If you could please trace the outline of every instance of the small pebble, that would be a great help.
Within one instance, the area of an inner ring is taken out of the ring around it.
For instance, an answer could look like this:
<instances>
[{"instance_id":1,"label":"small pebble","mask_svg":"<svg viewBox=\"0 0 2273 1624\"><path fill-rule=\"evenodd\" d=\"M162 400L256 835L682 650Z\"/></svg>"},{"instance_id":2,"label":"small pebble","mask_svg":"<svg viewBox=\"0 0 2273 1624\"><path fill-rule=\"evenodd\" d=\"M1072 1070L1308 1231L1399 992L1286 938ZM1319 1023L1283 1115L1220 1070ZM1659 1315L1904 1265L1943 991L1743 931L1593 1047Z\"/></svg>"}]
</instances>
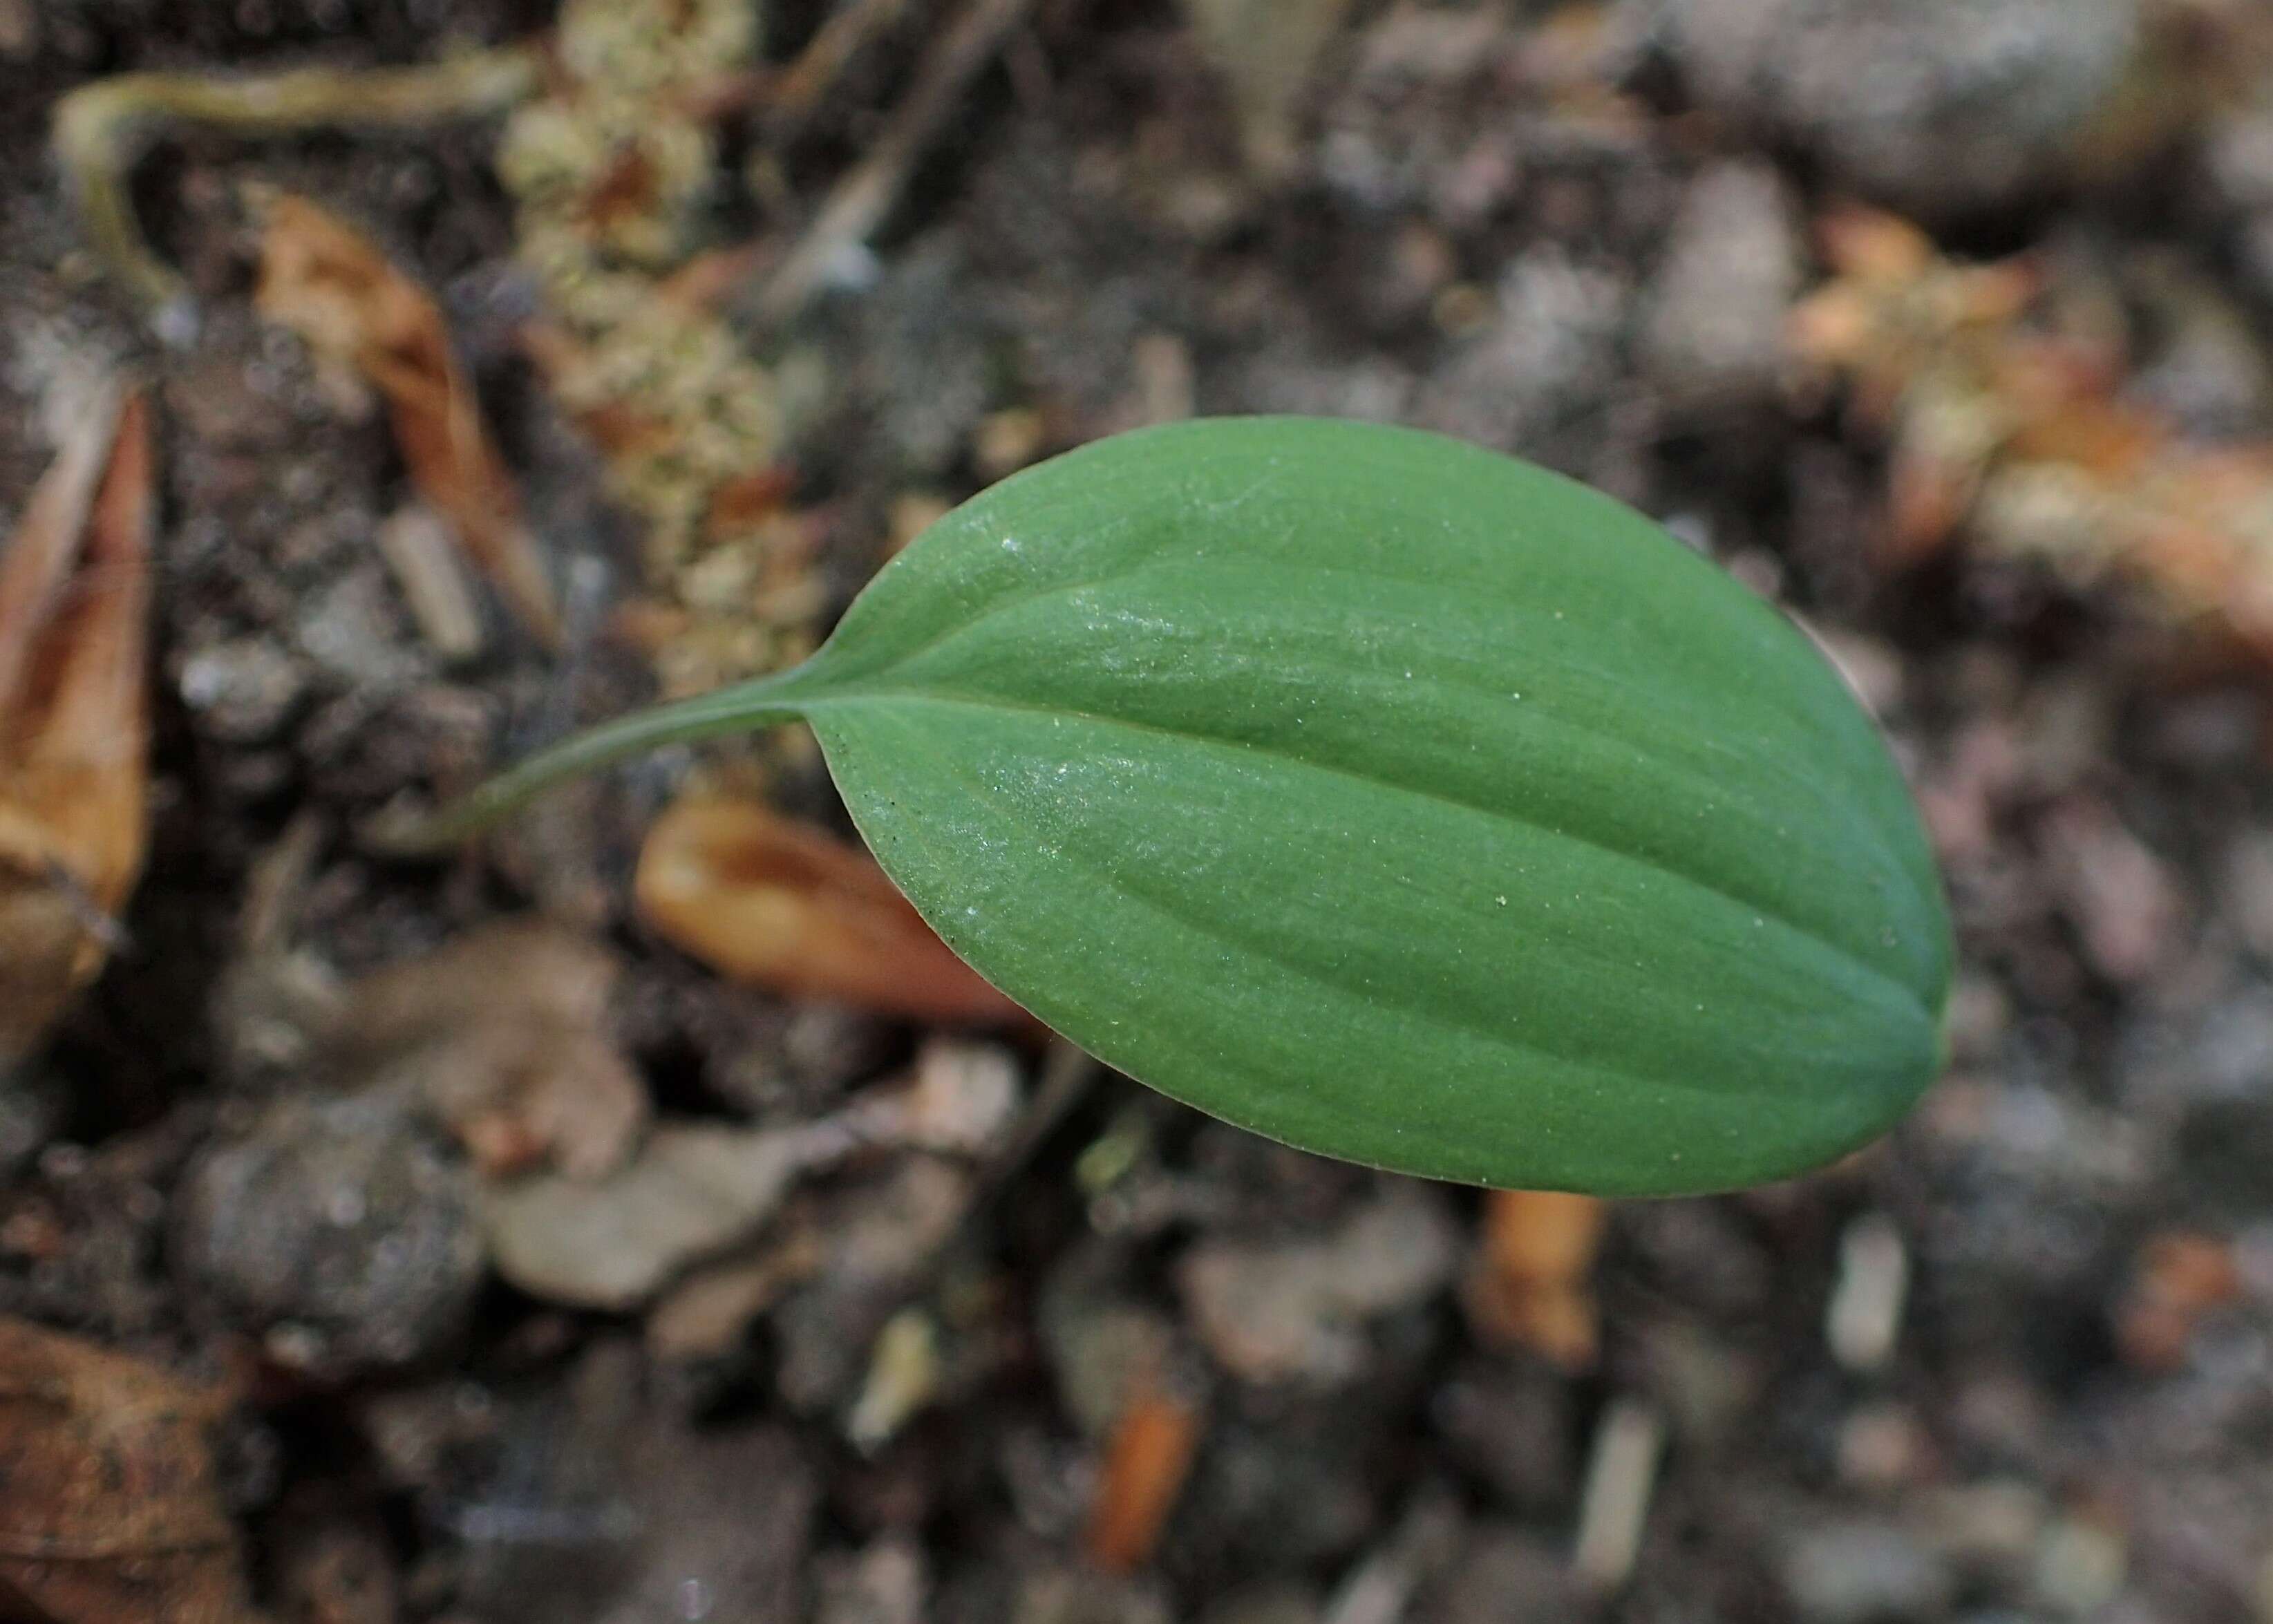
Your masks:
<instances>
[{"instance_id":1,"label":"small pebble","mask_svg":"<svg viewBox=\"0 0 2273 1624\"><path fill-rule=\"evenodd\" d=\"M244 637L208 645L188 655L180 663L176 685L184 702L207 734L226 743L254 745L274 738L291 716L307 690L305 668L277 644L262 637Z\"/></svg>"},{"instance_id":2,"label":"small pebble","mask_svg":"<svg viewBox=\"0 0 2273 1624\"><path fill-rule=\"evenodd\" d=\"M1873 1212L1854 1220L1842 1238L1840 1274L1827 1310L1826 1336L1834 1358L1848 1369L1865 1373L1881 1368L1888 1360L1899 1333L1909 1283L1909 1258L1902 1237L1890 1217Z\"/></svg>"},{"instance_id":3,"label":"small pebble","mask_svg":"<svg viewBox=\"0 0 2273 1624\"><path fill-rule=\"evenodd\" d=\"M2037 1548L2031 1590L2041 1603L2070 1618L2096 1614L2123 1589L2127 1566L2126 1543L2119 1532L2078 1518L2062 1517L2047 1527Z\"/></svg>"},{"instance_id":4,"label":"small pebble","mask_svg":"<svg viewBox=\"0 0 2273 1624\"><path fill-rule=\"evenodd\" d=\"M1785 1587L1797 1612L1819 1624L1887 1624L1891 1621L1942 1617L1954 1596L1954 1580L1940 1558L1892 1523L1875 1521L1827 1523L1798 1533L1789 1545L1780 1566Z\"/></svg>"},{"instance_id":5,"label":"small pebble","mask_svg":"<svg viewBox=\"0 0 2273 1624\"><path fill-rule=\"evenodd\" d=\"M1642 326L1642 359L1654 381L1677 400L1716 403L1771 398L1784 366L1786 323L1789 305L1799 291L1804 255L1794 207L1774 168L1764 163L1729 161L1710 168L1692 183L1677 213Z\"/></svg>"},{"instance_id":6,"label":"small pebble","mask_svg":"<svg viewBox=\"0 0 2273 1624\"><path fill-rule=\"evenodd\" d=\"M1895 1488L1918 1478L1928 1462L1932 1445L1924 1428L1909 1411L1889 1403L1858 1408L1840 1427L1836 1460L1842 1479L1860 1488L1880 1490Z\"/></svg>"},{"instance_id":7,"label":"small pebble","mask_svg":"<svg viewBox=\"0 0 2273 1624\"><path fill-rule=\"evenodd\" d=\"M1890 4L1882 0L1663 0L1670 45L1691 92L1718 114L1792 138L1849 181L1900 206L1941 214L2001 203L2057 174L2069 151L2115 91L2131 62L2138 34L2138 0L1954 0L1931 6Z\"/></svg>"},{"instance_id":8,"label":"small pebble","mask_svg":"<svg viewBox=\"0 0 2273 1624\"><path fill-rule=\"evenodd\" d=\"M285 1101L262 1115L244 1135L210 1147L191 1168L176 1199L173 1256L185 1286L227 1322L261 1339L272 1357L320 1381L413 1364L439 1351L464 1324L484 1276L483 1251L475 1222L471 1175L460 1158L402 1101L376 1095Z\"/></svg>"}]
</instances>

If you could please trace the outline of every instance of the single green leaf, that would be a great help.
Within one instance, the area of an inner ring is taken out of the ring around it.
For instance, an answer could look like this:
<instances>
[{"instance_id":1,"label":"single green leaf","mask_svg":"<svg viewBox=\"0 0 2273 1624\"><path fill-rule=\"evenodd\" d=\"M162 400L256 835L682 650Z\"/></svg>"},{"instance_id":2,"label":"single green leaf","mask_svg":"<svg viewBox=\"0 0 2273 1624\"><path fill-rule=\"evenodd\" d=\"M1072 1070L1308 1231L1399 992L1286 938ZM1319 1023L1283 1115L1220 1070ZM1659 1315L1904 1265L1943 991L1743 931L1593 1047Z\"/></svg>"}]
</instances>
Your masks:
<instances>
[{"instance_id":1,"label":"single green leaf","mask_svg":"<svg viewBox=\"0 0 2273 1624\"><path fill-rule=\"evenodd\" d=\"M1107 1063L1212 1114L1304 1149L1417 1174L1497 1186L1656 1195L1739 1186L1815 1167L1882 1133L1935 1074L1953 952L1938 876L1912 804L1875 728L1813 647L1771 608L1627 507L1540 468L1421 432L1329 421L1261 418L1195 422L1103 440L1004 482L943 518L875 578L821 651L798 670L605 729L499 784L492 808L553 776L647 743L804 717L876 857L947 942L1009 994Z\"/></svg>"}]
</instances>

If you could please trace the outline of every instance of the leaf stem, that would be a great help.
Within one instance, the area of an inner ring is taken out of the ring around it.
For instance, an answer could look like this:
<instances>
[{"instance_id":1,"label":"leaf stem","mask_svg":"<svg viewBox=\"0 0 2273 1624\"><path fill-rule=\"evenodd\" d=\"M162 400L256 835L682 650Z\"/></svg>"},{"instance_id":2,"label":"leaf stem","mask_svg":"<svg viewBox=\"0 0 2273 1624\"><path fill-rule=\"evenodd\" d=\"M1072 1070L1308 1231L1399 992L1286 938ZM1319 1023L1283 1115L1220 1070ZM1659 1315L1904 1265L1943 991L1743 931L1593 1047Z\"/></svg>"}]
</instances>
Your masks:
<instances>
[{"instance_id":1,"label":"leaf stem","mask_svg":"<svg viewBox=\"0 0 2273 1624\"><path fill-rule=\"evenodd\" d=\"M586 730L493 776L461 799L424 815L390 808L372 819L362 830L364 844L384 854L406 857L437 855L491 828L550 788L623 759L658 747L778 725L803 717L802 680L812 672L808 665L638 712Z\"/></svg>"}]
</instances>

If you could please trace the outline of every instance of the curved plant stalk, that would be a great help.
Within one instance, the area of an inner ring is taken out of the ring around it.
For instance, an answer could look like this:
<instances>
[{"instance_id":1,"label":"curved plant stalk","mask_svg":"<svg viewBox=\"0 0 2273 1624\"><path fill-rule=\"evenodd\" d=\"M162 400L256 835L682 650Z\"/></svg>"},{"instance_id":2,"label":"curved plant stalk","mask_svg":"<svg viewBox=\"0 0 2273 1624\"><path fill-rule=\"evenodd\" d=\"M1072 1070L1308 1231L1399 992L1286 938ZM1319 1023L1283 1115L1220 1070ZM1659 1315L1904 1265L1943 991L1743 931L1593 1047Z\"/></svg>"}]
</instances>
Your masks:
<instances>
[{"instance_id":1,"label":"curved plant stalk","mask_svg":"<svg viewBox=\"0 0 2273 1624\"><path fill-rule=\"evenodd\" d=\"M153 249L135 216L128 183L131 169L170 128L191 125L257 136L334 127L407 129L499 112L535 92L540 81L541 53L534 45L522 44L469 54L430 66L380 71L312 68L233 79L160 72L124 74L91 83L64 97L56 107L51 139L89 242L107 269L137 301L163 342L180 346L195 336L198 312L187 284Z\"/></svg>"}]
</instances>

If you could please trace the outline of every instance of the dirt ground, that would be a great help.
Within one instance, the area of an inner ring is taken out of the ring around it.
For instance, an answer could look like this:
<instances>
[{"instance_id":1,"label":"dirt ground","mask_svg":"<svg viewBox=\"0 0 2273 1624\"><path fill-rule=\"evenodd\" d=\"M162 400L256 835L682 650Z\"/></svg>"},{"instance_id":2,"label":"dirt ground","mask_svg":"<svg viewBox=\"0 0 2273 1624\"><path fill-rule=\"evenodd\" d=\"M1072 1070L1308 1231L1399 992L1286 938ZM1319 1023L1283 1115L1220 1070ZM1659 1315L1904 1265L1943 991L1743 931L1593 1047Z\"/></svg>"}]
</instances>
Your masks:
<instances>
[{"instance_id":1,"label":"dirt ground","mask_svg":"<svg viewBox=\"0 0 2273 1624\"><path fill-rule=\"evenodd\" d=\"M913 0L786 131L756 98L718 115L700 206L658 261L757 243L709 333L775 400L776 643L689 643L739 631L747 585L703 595L706 538L659 561L641 499L524 336L549 307L490 116L409 132L166 133L131 176L138 212L195 297L196 333L167 346L92 252L48 142L57 98L105 74L415 64L550 28L536 0L0 0L0 511L12 525L94 378L122 366L147 382L158 433L149 856L108 966L0 1095L0 1616L56 1624L169 1620L1378 1624L1560 1620L2208 1623L2273 1617L2273 717L2249 598L2273 543L2273 34L2250 0L1624 0L1600 5L1282 2L1322 21L1317 69L1275 115L1260 8L1039 0L952 101L880 227L786 315L752 296L926 68L951 10ZM1321 1162L1214 1124L1001 1026L969 1031L733 984L631 903L641 832L693 772L849 836L823 773L795 744L669 752L554 802L470 857L423 864L372 856L357 827L717 663L769 664L828 621L918 519L1036 456L1164 415L1291 410L1417 423L1554 465L1637 504L1805 618L1883 717L1942 853L1962 947L1949 1074L1889 1141L1819 1176L1737 1196L1616 1206L1548 1212ZM319 200L434 295L567 608L557 655L485 595L476 648L439 651L380 540L414 492L390 423L253 301L262 231L249 182ZM714 1153L734 1160L726 1219L658 1199L647 1257L580 1190ZM2048 331L2097 358L2044 408L2007 363ZM2216 566L2209 588L2122 505L2150 480ZM828 8L789 0L763 17L759 61L796 60ZM1542 1286L1490 1240L1525 1224L1576 1235ZM563 1115L483 1105L544 1056ZM2029 266L2017 314L1961 267ZM1856 300L1909 337L1854 344ZM2086 489L2053 525L2022 497ZM512 1208L533 1176L566 1206Z\"/></svg>"}]
</instances>

